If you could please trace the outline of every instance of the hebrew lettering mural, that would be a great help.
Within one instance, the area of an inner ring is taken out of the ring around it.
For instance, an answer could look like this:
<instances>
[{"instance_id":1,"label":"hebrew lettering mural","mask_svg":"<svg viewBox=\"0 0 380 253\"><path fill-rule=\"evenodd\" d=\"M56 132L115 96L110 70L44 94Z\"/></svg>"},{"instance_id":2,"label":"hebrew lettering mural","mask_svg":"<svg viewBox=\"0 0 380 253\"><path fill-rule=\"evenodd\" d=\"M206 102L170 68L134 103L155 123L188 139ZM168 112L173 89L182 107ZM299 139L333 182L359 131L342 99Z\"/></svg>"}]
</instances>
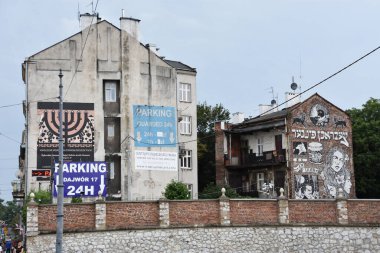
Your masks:
<instances>
[{"instance_id":1,"label":"hebrew lettering mural","mask_svg":"<svg viewBox=\"0 0 380 253\"><path fill-rule=\"evenodd\" d=\"M292 152L290 152L290 166L294 181L292 185L293 197L298 199L323 198L336 198L340 188L343 190L344 197L348 198L354 196L354 178L352 158L351 125L347 114L343 111L329 103L316 94L314 97L293 110L289 117L289 139L292 146ZM303 115L309 115L309 117L303 117Z\"/></svg>"}]
</instances>

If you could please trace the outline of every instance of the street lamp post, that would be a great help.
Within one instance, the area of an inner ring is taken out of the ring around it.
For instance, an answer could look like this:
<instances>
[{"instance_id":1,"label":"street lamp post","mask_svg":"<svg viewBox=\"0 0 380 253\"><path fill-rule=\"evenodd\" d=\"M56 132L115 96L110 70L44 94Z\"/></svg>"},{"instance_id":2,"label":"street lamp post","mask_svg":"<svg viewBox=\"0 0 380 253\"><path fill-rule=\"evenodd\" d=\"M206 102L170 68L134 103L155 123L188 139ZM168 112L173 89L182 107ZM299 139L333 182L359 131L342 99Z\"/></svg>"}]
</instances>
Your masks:
<instances>
[{"instance_id":1,"label":"street lamp post","mask_svg":"<svg viewBox=\"0 0 380 253\"><path fill-rule=\"evenodd\" d=\"M57 197L57 221L56 244L56 253L62 253L63 229L63 215L64 217L63 210L63 169L63 138L62 134L63 130L63 91L62 79L63 75L61 69L59 75L60 80L59 89L59 162L58 179L57 192L58 190Z\"/></svg>"}]
</instances>

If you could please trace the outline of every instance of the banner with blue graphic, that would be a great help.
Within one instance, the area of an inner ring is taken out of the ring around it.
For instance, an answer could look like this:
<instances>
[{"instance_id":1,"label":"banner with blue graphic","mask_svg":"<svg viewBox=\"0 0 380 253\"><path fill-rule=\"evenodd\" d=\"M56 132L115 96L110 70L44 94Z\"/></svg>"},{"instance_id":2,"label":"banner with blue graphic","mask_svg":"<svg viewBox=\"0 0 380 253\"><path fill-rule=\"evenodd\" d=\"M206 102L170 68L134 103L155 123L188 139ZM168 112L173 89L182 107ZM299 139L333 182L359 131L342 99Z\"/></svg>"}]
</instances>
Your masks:
<instances>
[{"instance_id":1,"label":"banner with blue graphic","mask_svg":"<svg viewBox=\"0 0 380 253\"><path fill-rule=\"evenodd\" d=\"M154 106L142 105L133 105L133 116L135 146L140 147L150 147L155 146L172 147L176 147L176 112L175 107Z\"/></svg>"},{"instance_id":2,"label":"banner with blue graphic","mask_svg":"<svg viewBox=\"0 0 380 253\"><path fill-rule=\"evenodd\" d=\"M63 177L64 193L64 197L95 197L100 195L106 198L107 166L106 162L68 162L63 164ZM59 167L59 163L55 163L54 182L54 196L57 197L57 186L59 179L58 171Z\"/></svg>"}]
</instances>

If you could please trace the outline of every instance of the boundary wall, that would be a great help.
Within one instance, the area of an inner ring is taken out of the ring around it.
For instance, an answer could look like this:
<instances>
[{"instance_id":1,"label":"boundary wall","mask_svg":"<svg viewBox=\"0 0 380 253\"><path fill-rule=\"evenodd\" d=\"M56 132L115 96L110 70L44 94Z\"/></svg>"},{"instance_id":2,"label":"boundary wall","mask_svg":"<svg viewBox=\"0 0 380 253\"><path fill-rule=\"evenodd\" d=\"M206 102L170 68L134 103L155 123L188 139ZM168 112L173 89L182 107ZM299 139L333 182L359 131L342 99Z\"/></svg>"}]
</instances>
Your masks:
<instances>
[{"instance_id":1,"label":"boundary wall","mask_svg":"<svg viewBox=\"0 0 380 253\"><path fill-rule=\"evenodd\" d=\"M289 200L284 198L274 199L231 199L223 196L215 200L187 200L177 201L162 199L155 201L125 202L113 202L97 201L93 203L64 204L64 243L68 247L65 252L124 252L124 248L131 252L186 252L190 250L214 252L231 252L248 251L248 246L254 251L259 251L255 242L259 243L266 252L282 252L304 250L311 250L312 245L317 253L321 249L345 249L344 252L356 252L360 250L372 252L380 252L380 200L346 199L340 198L332 200ZM47 252L55 249L56 215L56 205L41 205L31 202L27 210L27 244L29 252ZM230 251L228 247L237 247L234 251Z\"/></svg>"}]
</instances>

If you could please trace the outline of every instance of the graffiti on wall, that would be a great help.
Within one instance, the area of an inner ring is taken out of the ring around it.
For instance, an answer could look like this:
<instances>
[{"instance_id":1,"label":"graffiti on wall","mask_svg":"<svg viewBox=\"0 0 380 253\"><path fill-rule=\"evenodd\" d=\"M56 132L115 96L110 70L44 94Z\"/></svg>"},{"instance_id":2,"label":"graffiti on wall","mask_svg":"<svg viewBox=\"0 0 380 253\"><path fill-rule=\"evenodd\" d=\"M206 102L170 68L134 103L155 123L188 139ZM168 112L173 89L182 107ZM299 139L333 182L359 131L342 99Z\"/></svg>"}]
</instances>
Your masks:
<instances>
[{"instance_id":1,"label":"graffiti on wall","mask_svg":"<svg viewBox=\"0 0 380 253\"><path fill-rule=\"evenodd\" d=\"M330 197L335 198L338 193L338 189L341 188L345 197L348 197L350 193L352 184L351 179L350 173L346 166L347 162L349 161L349 157L344 150L339 147L333 147L328 153L326 160L326 165L321 175L324 182L325 191Z\"/></svg>"},{"instance_id":2,"label":"graffiti on wall","mask_svg":"<svg viewBox=\"0 0 380 253\"><path fill-rule=\"evenodd\" d=\"M316 126L322 127L326 126L329 122L329 113L325 106L324 106L320 104L315 104L315 105L311 107L310 114L310 119L312 123Z\"/></svg>"},{"instance_id":3,"label":"graffiti on wall","mask_svg":"<svg viewBox=\"0 0 380 253\"><path fill-rule=\"evenodd\" d=\"M64 161L94 161L94 104L90 103L63 103L63 126L64 152ZM55 102L39 102L37 105L37 112L40 117L39 128L39 133L37 143L37 169L51 169L54 164L58 159L59 131L59 103ZM44 178L37 178L37 180L44 180Z\"/></svg>"},{"instance_id":4,"label":"graffiti on wall","mask_svg":"<svg viewBox=\"0 0 380 253\"><path fill-rule=\"evenodd\" d=\"M318 176L314 175L295 175L295 195L296 199L318 199L319 197Z\"/></svg>"},{"instance_id":5,"label":"graffiti on wall","mask_svg":"<svg viewBox=\"0 0 380 253\"><path fill-rule=\"evenodd\" d=\"M292 148L292 167L294 174L294 191L296 199L314 199L322 197L332 198L336 198L339 190L342 189L345 197L349 197L352 190L351 172L349 160L349 152L350 148L349 137L349 131L346 117L340 113L336 114L329 111L330 108L320 103L316 103L311 105L308 109L301 111L295 113L290 123L295 128L291 130Z\"/></svg>"}]
</instances>

